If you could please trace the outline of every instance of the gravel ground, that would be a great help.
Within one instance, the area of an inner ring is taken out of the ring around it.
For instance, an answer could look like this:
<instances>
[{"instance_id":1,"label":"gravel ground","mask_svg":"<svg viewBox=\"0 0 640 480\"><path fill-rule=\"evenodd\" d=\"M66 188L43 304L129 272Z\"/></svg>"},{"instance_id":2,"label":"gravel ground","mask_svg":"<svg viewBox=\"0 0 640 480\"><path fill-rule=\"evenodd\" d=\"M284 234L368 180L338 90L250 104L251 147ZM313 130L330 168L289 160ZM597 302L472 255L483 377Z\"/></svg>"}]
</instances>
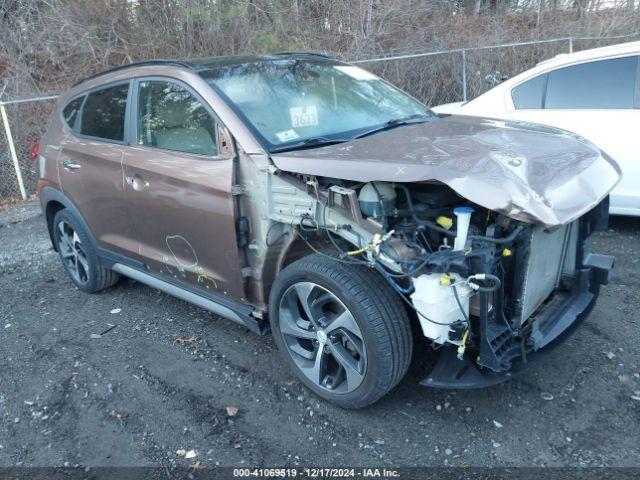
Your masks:
<instances>
[{"instance_id":1,"label":"gravel ground","mask_svg":"<svg viewBox=\"0 0 640 480\"><path fill-rule=\"evenodd\" d=\"M640 299L637 286L640 279L640 220L619 218L612 221L610 230L595 237L592 250L617 256L615 276L584 326L544 363L511 382L483 390L462 392L424 389L416 384L424 374L420 351L410 373L393 392L371 408L359 411L343 411L324 403L305 390L284 367L271 338L252 335L242 327L133 281L123 281L108 292L90 296L75 289L64 273L56 253L52 250L38 204L29 203L0 210L0 466L131 466L186 465L199 459L205 466L345 465L384 466L640 466L640 360L638 356ZM180 449L197 451L197 457L188 460L175 454ZM110 324L118 325L100 338L90 338L108 329Z\"/></svg>"}]
</instances>

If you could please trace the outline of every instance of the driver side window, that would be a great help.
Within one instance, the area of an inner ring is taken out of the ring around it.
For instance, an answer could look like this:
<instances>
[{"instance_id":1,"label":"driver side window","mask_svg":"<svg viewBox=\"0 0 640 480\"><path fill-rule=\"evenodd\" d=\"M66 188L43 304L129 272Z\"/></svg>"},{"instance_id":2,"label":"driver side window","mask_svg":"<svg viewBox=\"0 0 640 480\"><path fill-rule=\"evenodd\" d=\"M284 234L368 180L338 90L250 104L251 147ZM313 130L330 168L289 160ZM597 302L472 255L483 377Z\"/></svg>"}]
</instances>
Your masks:
<instances>
[{"instance_id":1,"label":"driver side window","mask_svg":"<svg viewBox=\"0 0 640 480\"><path fill-rule=\"evenodd\" d=\"M192 94L184 88L172 82L158 81L153 80L140 82L138 101L138 116L137 120L138 144L174 151L211 156L217 155L215 121L200 101Z\"/></svg>"}]
</instances>

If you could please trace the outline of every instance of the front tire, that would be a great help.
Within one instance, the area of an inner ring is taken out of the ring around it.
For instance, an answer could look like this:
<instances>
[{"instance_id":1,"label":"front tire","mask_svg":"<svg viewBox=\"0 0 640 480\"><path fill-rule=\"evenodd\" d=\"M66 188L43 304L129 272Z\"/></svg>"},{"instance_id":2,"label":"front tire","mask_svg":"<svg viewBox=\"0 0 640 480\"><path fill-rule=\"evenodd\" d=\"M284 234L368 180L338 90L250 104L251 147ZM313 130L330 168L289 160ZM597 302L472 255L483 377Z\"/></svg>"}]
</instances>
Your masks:
<instances>
[{"instance_id":1,"label":"front tire","mask_svg":"<svg viewBox=\"0 0 640 480\"><path fill-rule=\"evenodd\" d=\"M66 272L72 281L80 290L90 293L101 291L113 285L118 281L119 275L115 272L102 266L99 256L92 243L89 234L78 220L67 210L63 209L56 214L53 221L53 229L55 244Z\"/></svg>"},{"instance_id":2,"label":"front tire","mask_svg":"<svg viewBox=\"0 0 640 480\"><path fill-rule=\"evenodd\" d=\"M412 354L412 333L407 313L397 294L379 274L364 265L349 265L315 253L293 263L281 272L273 285L270 296L270 322L275 341L280 351L302 383L319 396L341 407L348 408L362 408L374 403L396 386L408 369Z\"/></svg>"}]
</instances>

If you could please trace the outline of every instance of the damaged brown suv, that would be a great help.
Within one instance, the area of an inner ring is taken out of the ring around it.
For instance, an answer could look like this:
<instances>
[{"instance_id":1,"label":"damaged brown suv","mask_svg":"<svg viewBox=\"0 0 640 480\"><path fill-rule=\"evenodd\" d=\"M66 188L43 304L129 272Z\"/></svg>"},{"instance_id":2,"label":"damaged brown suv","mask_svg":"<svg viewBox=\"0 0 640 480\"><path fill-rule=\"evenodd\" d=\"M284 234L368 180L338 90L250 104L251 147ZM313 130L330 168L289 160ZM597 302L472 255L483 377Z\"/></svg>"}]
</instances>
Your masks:
<instances>
[{"instance_id":1,"label":"damaged brown suv","mask_svg":"<svg viewBox=\"0 0 640 480\"><path fill-rule=\"evenodd\" d=\"M39 192L52 242L75 286L89 293L114 285L122 274L242 324L255 333L271 332L285 360L309 390L342 407L362 407L377 401L401 380L409 366L414 348L433 348L439 358L421 383L433 387L472 388L502 382L541 358L575 329L591 310L613 267L613 258L589 252L588 235L606 226L608 193L619 179L619 168L601 151L575 134L537 125L461 116L438 116L413 98L365 70L322 55L292 53L182 61L151 61L118 68L82 81L61 97L41 143Z\"/></svg>"}]
</instances>

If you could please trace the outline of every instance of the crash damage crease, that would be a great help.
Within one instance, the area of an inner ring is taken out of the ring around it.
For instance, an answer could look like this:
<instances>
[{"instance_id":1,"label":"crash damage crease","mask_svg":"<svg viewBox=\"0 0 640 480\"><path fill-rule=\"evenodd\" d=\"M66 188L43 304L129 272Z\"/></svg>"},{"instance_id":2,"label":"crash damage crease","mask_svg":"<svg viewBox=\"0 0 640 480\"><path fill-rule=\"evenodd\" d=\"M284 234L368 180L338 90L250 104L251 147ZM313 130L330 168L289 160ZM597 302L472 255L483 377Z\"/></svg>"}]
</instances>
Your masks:
<instances>
[{"instance_id":1,"label":"crash damage crease","mask_svg":"<svg viewBox=\"0 0 640 480\"><path fill-rule=\"evenodd\" d=\"M455 116L450 116L421 124L411 125L336 145L272 155L273 162L279 169L289 172L364 182L378 181L401 182L439 181L450 187L460 195L481 206L527 223L540 223L549 228L569 223L596 206L620 180L620 168L606 154L576 135L556 128L518 122Z\"/></svg>"},{"instance_id":2,"label":"crash damage crease","mask_svg":"<svg viewBox=\"0 0 640 480\"><path fill-rule=\"evenodd\" d=\"M587 240L592 232L606 227L609 192L619 180L620 169L607 155L577 135L539 125L464 117L443 117L334 145L272 154L240 154L239 175L246 193L241 196L240 210L251 219L254 238L248 263L253 273L246 287L255 304L266 305L269 287L295 248L294 256L309 254L303 243L316 252L330 250L338 261L363 263L377 270L406 302L433 347L442 352L441 359L421 384L435 387L474 388L504 381L538 360L582 321L594 305L601 284L607 284L614 258L590 253Z\"/></svg>"}]
</instances>

